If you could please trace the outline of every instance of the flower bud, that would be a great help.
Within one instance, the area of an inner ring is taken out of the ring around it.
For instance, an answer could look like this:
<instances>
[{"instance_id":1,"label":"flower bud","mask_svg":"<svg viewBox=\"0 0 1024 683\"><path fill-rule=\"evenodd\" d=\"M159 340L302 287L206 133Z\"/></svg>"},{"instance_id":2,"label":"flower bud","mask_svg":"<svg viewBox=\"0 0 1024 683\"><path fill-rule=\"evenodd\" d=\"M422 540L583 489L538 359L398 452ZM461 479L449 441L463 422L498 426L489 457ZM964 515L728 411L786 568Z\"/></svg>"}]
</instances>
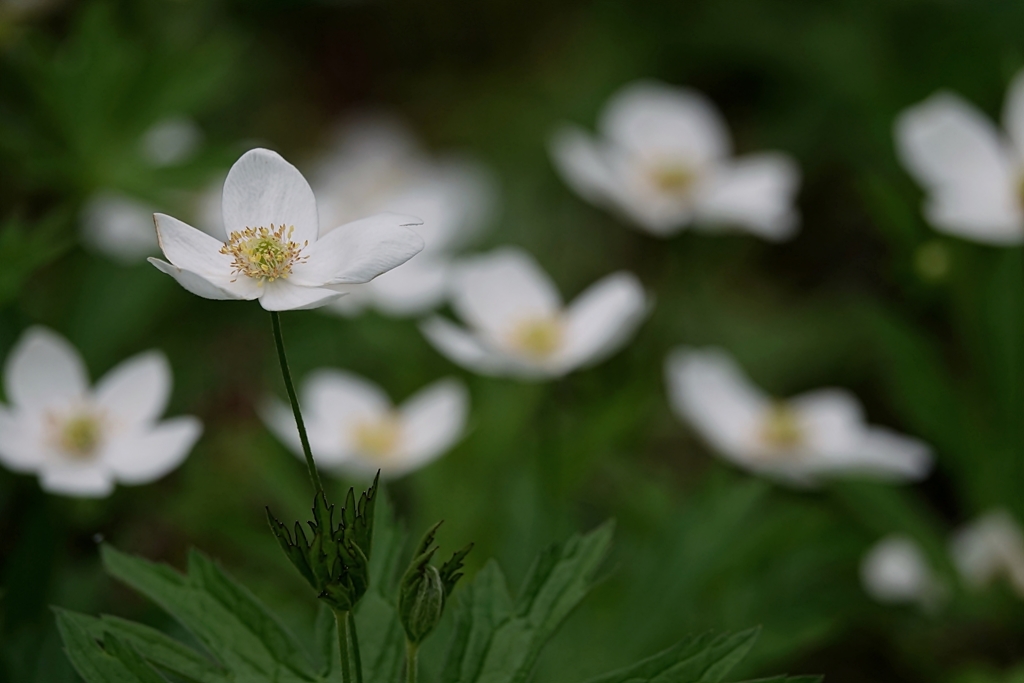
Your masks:
<instances>
[{"instance_id":1,"label":"flower bud","mask_svg":"<svg viewBox=\"0 0 1024 683\"><path fill-rule=\"evenodd\" d=\"M439 569L429 564L438 547L433 545L435 533L442 522L438 522L426 533L401 581L399 597L399 616L409 644L417 646L430 634L440 621L447 600L461 576L462 562L472 548L472 543L457 552Z\"/></svg>"}]
</instances>

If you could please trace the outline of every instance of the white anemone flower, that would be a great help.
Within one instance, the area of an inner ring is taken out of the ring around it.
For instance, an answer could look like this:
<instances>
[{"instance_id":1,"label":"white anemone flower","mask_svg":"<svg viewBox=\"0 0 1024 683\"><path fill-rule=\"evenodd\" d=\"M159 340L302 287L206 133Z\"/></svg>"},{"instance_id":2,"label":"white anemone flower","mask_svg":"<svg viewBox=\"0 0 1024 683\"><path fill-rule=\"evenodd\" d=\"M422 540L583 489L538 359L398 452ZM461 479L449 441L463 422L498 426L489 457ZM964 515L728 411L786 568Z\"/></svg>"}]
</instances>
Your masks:
<instances>
[{"instance_id":1,"label":"white anemone flower","mask_svg":"<svg viewBox=\"0 0 1024 683\"><path fill-rule=\"evenodd\" d=\"M144 202L113 191L104 191L96 194L88 201L83 209L81 220L82 237L86 245L118 262L126 265L140 262L146 257L158 252L158 244L153 228L154 207Z\"/></svg>"},{"instance_id":2,"label":"white anemone flower","mask_svg":"<svg viewBox=\"0 0 1024 683\"><path fill-rule=\"evenodd\" d=\"M910 537L900 534L893 534L882 539L870 549L861 562L860 573L863 587L870 597L881 603L894 604L918 604L927 609L935 608L944 591L919 544Z\"/></svg>"},{"instance_id":3,"label":"white anemone flower","mask_svg":"<svg viewBox=\"0 0 1024 683\"><path fill-rule=\"evenodd\" d=\"M224 183L222 210L226 241L221 240L162 213L154 216L159 244L168 261L148 259L159 269L175 278L185 289L203 298L225 300L258 300L263 308L270 311L309 309L322 306L343 295L340 285L363 283L408 260L423 248L423 240L407 226L420 224L417 218L394 214L380 214L351 222L320 236L317 205L309 185L297 169L274 152L256 148L244 154L231 168Z\"/></svg>"},{"instance_id":4,"label":"white anemone flower","mask_svg":"<svg viewBox=\"0 0 1024 683\"><path fill-rule=\"evenodd\" d=\"M437 307L445 300L454 252L477 235L493 209L495 190L492 177L479 163L460 157L431 158L422 151L410 132L398 121L390 117L365 115L351 121L339 131L337 142L312 176L314 190L324 221L330 225L339 225L362 215L385 212L418 216L424 223L414 229L425 240L424 250L416 259L377 278L373 282L348 288L349 294L333 303L330 310L351 316L371 307L392 317L418 315Z\"/></svg>"},{"instance_id":5,"label":"white anemone flower","mask_svg":"<svg viewBox=\"0 0 1024 683\"><path fill-rule=\"evenodd\" d=\"M111 493L116 483L131 485L150 483L173 470L184 460L202 431L200 420L187 415L160 421L171 391L171 371L164 355L153 350L120 363L90 389L87 372L80 356L68 342L48 329L34 327L25 332L10 354L4 368L4 387L9 405L0 407L0 463L14 471L38 474L42 488L52 493L80 497L104 497Z\"/></svg>"},{"instance_id":6,"label":"white anemone flower","mask_svg":"<svg viewBox=\"0 0 1024 683\"><path fill-rule=\"evenodd\" d=\"M1014 518L1006 510L997 510L986 514L957 531L951 542L951 554L955 564L967 585L974 589L980 589L1000 577L1008 580L1012 589L1019 597L1024 598L1024 535Z\"/></svg>"},{"instance_id":7,"label":"white anemone flower","mask_svg":"<svg viewBox=\"0 0 1024 683\"><path fill-rule=\"evenodd\" d=\"M923 211L928 221L938 230L967 239L994 245L1015 245L1024 241L1024 70L1011 81L1002 116L1004 131L999 130L986 115L954 93L940 92L903 112L895 123L895 139L900 157L907 168L928 193Z\"/></svg>"},{"instance_id":8,"label":"white anemone flower","mask_svg":"<svg viewBox=\"0 0 1024 683\"><path fill-rule=\"evenodd\" d=\"M784 240L795 234L799 219L793 204L799 181L799 168L789 156L772 151L732 158L731 140L721 116L710 101L698 92L653 81L641 81L623 87L608 101L598 123L600 137L596 139L577 126L564 126L551 138L550 149L553 161L567 183L586 200L619 213L642 230L661 237L672 235L689 225L713 230L740 229L769 240Z\"/></svg>"},{"instance_id":9,"label":"white anemone flower","mask_svg":"<svg viewBox=\"0 0 1024 683\"><path fill-rule=\"evenodd\" d=\"M301 387L300 398L311 449L318 466L359 477L379 471L386 478L398 477L423 467L450 450L463 434L468 411L468 393L462 383L452 379L440 380L424 388L396 407L380 387L351 373L332 369L321 369L313 372ZM279 399L269 399L261 411L264 421L275 435L299 457L304 457L299 436L290 407Z\"/></svg>"},{"instance_id":10,"label":"white anemone flower","mask_svg":"<svg viewBox=\"0 0 1024 683\"><path fill-rule=\"evenodd\" d=\"M480 374L538 379L562 376L582 366L594 364L615 352L632 336L648 310L647 298L639 280L632 273L620 272L607 276L590 287L568 306L563 305L561 297L553 282L529 254L517 248L503 248L489 254L468 259L458 268L453 278L452 307L470 329L463 328L441 317L430 318L421 325L421 330L440 352L456 363Z\"/></svg>"},{"instance_id":11,"label":"white anemone flower","mask_svg":"<svg viewBox=\"0 0 1024 683\"><path fill-rule=\"evenodd\" d=\"M787 400L774 400L752 384L731 357L717 349L698 350L681 348L671 353L666 362L667 383L673 408L724 458L752 472L798 485L812 485L824 476L853 474L893 480L917 480L926 476L932 465L930 449L920 441L866 424L861 406L854 396L841 389L825 389L809 392Z\"/></svg>"}]
</instances>

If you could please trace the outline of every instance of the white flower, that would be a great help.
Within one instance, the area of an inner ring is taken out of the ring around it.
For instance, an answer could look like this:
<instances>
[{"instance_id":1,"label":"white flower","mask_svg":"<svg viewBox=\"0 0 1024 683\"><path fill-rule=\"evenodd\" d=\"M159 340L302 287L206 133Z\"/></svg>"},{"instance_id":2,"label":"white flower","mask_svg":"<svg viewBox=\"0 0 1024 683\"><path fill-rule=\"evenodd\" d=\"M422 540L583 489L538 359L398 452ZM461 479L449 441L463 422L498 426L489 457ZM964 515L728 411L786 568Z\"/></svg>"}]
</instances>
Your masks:
<instances>
[{"instance_id":1,"label":"white flower","mask_svg":"<svg viewBox=\"0 0 1024 683\"><path fill-rule=\"evenodd\" d=\"M642 229L657 236L669 236L692 224L712 229L739 228L770 240L784 240L795 233L799 218L792 204L799 184L799 169L789 156L772 152L731 158L731 140L720 115L706 98L695 91L650 81L642 81L625 86L608 101L598 124L601 137L596 140L577 126L565 126L552 137L550 148L554 163L567 183L587 201L616 211Z\"/></svg>"},{"instance_id":2,"label":"white flower","mask_svg":"<svg viewBox=\"0 0 1024 683\"><path fill-rule=\"evenodd\" d=\"M384 477L398 477L424 466L439 457L453 446L463 433L468 411L468 395L464 386L453 379L440 380L423 389L396 408L379 387L360 377L339 370L321 369L313 373L302 386L300 399L312 451L319 466L357 476L374 473L379 469ZM303 457L300 439L290 407L277 399L270 399L261 411L265 423L298 457Z\"/></svg>"},{"instance_id":3,"label":"white flower","mask_svg":"<svg viewBox=\"0 0 1024 683\"><path fill-rule=\"evenodd\" d=\"M153 227L154 208L143 202L112 191L104 191L93 196L84 207L81 220L82 237L85 244L119 262L125 264L135 263L159 250Z\"/></svg>"},{"instance_id":4,"label":"white flower","mask_svg":"<svg viewBox=\"0 0 1024 683\"><path fill-rule=\"evenodd\" d=\"M160 246L168 261L149 259L157 268L173 277L188 291L208 299L259 300L264 309L272 311L317 308L344 294L336 286L366 282L412 257L422 249L423 240L406 226L420 223L415 218L393 214L380 214L342 225L320 238L317 207L312 191L298 170L274 152L258 148L245 153L230 169L224 184L222 211L227 240L220 240L167 215L154 215Z\"/></svg>"},{"instance_id":5,"label":"white flower","mask_svg":"<svg viewBox=\"0 0 1024 683\"><path fill-rule=\"evenodd\" d=\"M921 479L929 472L932 460L929 448L923 443L865 423L861 406L855 397L840 389L825 389L806 393L788 400L774 400L752 385L729 355L717 349L696 350L681 348L671 353L666 362L667 383L673 408L715 449L728 460L753 472L796 484L812 484L825 475L862 474L889 479Z\"/></svg>"},{"instance_id":6,"label":"white flower","mask_svg":"<svg viewBox=\"0 0 1024 683\"><path fill-rule=\"evenodd\" d=\"M348 288L349 295L335 302L331 309L349 316L371 306L386 314L398 316L417 315L438 306L445 299L453 252L474 237L485 222L494 202L494 184L489 174L477 163L461 158L432 159L423 153L407 129L394 119L384 116L365 116L351 122L340 130L337 143L313 176L313 185L322 216L328 225L339 225L362 215L383 212L413 215L423 220L423 225L415 228L425 242L424 250L417 258L369 283Z\"/></svg>"},{"instance_id":7,"label":"white flower","mask_svg":"<svg viewBox=\"0 0 1024 683\"><path fill-rule=\"evenodd\" d=\"M988 513L957 531L951 542L951 554L955 564L967 584L977 590L1000 577L1007 579L1016 594L1024 599L1024 537L1019 526L1012 516L1004 509Z\"/></svg>"},{"instance_id":8,"label":"white flower","mask_svg":"<svg viewBox=\"0 0 1024 683\"><path fill-rule=\"evenodd\" d=\"M171 371L165 358L160 352L150 351L119 364L90 389L87 373L80 356L67 341L47 329L36 327L26 332L9 355L4 370L4 389L11 405L0 407L0 462L11 470L38 474L42 488L53 493L85 497L109 496L116 482L128 485L150 483L174 469L183 461L202 431L199 420L187 415L159 422L171 390Z\"/></svg>"},{"instance_id":9,"label":"white flower","mask_svg":"<svg viewBox=\"0 0 1024 683\"><path fill-rule=\"evenodd\" d=\"M886 537L873 546L862 560L860 571L862 583L866 592L875 600L882 603L917 603L928 609L935 607L945 592L941 584L935 576L920 546L911 538L897 533Z\"/></svg>"},{"instance_id":10,"label":"white flower","mask_svg":"<svg viewBox=\"0 0 1024 683\"><path fill-rule=\"evenodd\" d=\"M986 116L969 103L951 93L938 93L901 114L895 123L895 137L899 154L904 164L928 192L923 214L940 231L980 242L998 245L1020 244L1024 239L1024 70L1011 83L1003 111L1004 134Z\"/></svg>"},{"instance_id":11,"label":"white flower","mask_svg":"<svg viewBox=\"0 0 1024 683\"><path fill-rule=\"evenodd\" d=\"M424 334L442 353L458 364L485 375L503 375L534 379L562 376L579 367L598 362L620 348L632 335L647 311L646 297L640 281L632 273L622 272L609 275L590 287L569 306L564 306L555 285L527 252L513 248L503 248L486 255L468 259L458 267L453 279L452 306L471 329L462 328L441 317L435 317L420 325Z\"/></svg>"}]
</instances>

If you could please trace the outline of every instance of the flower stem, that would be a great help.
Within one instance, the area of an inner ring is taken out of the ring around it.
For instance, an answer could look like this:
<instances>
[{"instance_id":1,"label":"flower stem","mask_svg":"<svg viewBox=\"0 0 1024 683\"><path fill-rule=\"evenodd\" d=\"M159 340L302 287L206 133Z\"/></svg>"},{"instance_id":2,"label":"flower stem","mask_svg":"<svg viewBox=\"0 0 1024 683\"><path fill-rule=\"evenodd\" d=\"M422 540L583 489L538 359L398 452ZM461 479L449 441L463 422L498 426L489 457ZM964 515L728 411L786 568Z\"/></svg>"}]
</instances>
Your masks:
<instances>
[{"instance_id":1,"label":"flower stem","mask_svg":"<svg viewBox=\"0 0 1024 683\"><path fill-rule=\"evenodd\" d=\"M356 683L363 683L361 659L355 619L353 613L350 611L346 613L346 619L348 625L346 630L349 638Z\"/></svg>"},{"instance_id":2,"label":"flower stem","mask_svg":"<svg viewBox=\"0 0 1024 683\"><path fill-rule=\"evenodd\" d=\"M354 617L351 611L334 610L338 631L338 637L340 656L342 668L342 678L345 683L363 683L361 661Z\"/></svg>"},{"instance_id":3,"label":"flower stem","mask_svg":"<svg viewBox=\"0 0 1024 683\"><path fill-rule=\"evenodd\" d=\"M310 478L316 493L323 493L323 488L312 454L311 449L287 361L281 325L279 311L270 311L274 335L283 378L298 430Z\"/></svg>"},{"instance_id":4,"label":"flower stem","mask_svg":"<svg viewBox=\"0 0 1024 683\"><path fill-rule=\"evenodd\" d=\"M417 683L418 675L418 646L410 641L406 639L406 683Z\"/></svg>"}]
</instances>

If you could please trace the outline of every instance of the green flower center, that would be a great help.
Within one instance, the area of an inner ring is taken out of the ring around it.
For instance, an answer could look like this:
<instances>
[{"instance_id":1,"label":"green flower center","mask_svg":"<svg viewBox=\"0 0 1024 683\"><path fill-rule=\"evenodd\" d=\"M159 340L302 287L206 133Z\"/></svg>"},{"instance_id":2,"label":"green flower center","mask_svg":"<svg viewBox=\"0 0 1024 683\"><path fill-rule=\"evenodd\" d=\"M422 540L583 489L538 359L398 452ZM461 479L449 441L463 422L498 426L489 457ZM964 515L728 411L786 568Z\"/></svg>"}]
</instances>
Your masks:
<instances>
[{"instance_id":1,"label":"green flower center","mask_svg":"<svg viewBox=\"0 0 1024 683\"><path fill-rule=\"evenodd\" d=\"M308 259L308 256L301 256L301 250L308 246L308 240L300 244L291 240L295 226L275 226L271 223L270 227L249 228L232 232L219 253L233 256L232 267L234 275L242 275L265 282L287 277L291 274L293 266Z\"/></svg>"},{"instance_id":2,"label":"green flower center","mask_svg":"<svg viewBox=\"0 0 1024 683\"><path fill-rule=\"evenodd\" d=\"M530 357L540 359L552 355L562 344L564 337L564 325L560 320L554 317L544 317L525 320L515 327L511 336L511 343L513 348Z\"/></svg>"},{"instance_id":3,"label":"green flower center","mask_svg":"<svg viewBox=\"0 0 1024 683\"><path fill-rule=\"evenodd\" d=\"M657 168L651 173L651 178L655 186L661 191L665 193L678 195L688 193L696 180L697 174L688 166L678 165L668 165Z\"/></svg>"},{"instance_id":4,"label":"green flower center","mask_svg":"<svg viewBox=\"0 0 1024 683\"><path fill-rule=\"evenodd\" d=\"M780 449L791 449L800 445L804 439L803 431L799 422L797 414L786 403L776 402L769 410L761 426L760 436L763 442L773 448Z\"/></svg>"},{"instance_id":5,"label":"green flower center","mask_svg":"<svg viewBox=\"0 0 1024 683\"><path fill-rule=\"evenodd\" d=\"M359 422L355 427L354 439L356 446L361 453L380 460L385 460L393 456L401 435L401 423L397 416L389 415L382 418Z\"/></svg>"},{"instance_id":6,"label":"green flower center","mask_svg":"<svg viewBox=\"0 0 1024 683\"><path fill-rule=\"evenodd\" d=\"M72 457L85 459L94 455L102 439L102 424L96 416L86 413L82 413L65 420L59 429L57 440L61 450Z\"/></svg>"}]
</instances>

